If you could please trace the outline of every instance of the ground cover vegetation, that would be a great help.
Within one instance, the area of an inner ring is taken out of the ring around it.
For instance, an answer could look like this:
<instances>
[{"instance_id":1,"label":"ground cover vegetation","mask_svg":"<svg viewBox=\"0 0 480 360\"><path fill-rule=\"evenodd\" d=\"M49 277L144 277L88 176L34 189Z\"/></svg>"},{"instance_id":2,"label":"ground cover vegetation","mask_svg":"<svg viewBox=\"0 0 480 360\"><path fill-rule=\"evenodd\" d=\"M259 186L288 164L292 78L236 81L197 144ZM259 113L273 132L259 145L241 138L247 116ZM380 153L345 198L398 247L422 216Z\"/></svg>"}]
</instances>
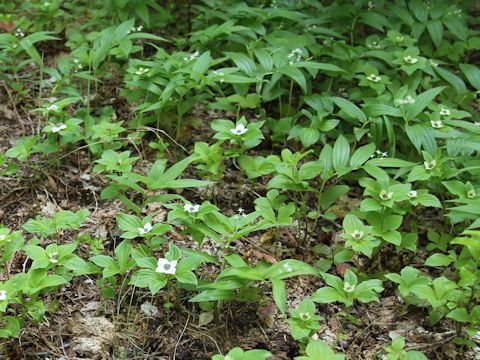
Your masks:
<instances>
[{"instance_id":1,"label":"ground cover vegetation","mask_svg":"<svg viewBox=\"0 0 480 360\"><path fill-rule=\"evenodd\" d=\"M0 318L1 356L8 359L193 359L236 360L279 359L313 360L348 359L480 359L480 290L480 68L480 7L477 1L441 1L189 0L167 1L4 0L0 5Z\"/></svg>"}]
</instances>

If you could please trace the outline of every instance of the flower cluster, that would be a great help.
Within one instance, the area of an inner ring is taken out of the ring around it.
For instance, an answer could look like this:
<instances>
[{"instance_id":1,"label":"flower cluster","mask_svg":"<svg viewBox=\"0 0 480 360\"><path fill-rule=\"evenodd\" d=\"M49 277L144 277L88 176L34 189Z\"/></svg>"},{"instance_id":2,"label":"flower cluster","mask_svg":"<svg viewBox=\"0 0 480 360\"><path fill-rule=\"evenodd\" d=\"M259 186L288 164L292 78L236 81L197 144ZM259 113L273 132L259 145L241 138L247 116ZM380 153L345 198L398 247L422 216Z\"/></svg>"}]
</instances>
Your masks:
<instances>
[{"instance_id":1,"label":"flower cluster","mask_svg":"<svg viewBox=\"0 0 480 360\"><path fill-rule=\"evenodd\" d=\"M288 63L291 65L296 62L298 62L302 60L302 51L300 48L296 48L292 50L288 56Z\"/></svg>"},{"instance_id":2,"label":"flower cluster","mask_svg":"<svg viewBox=\"0 0 480 360\"><path fill-rule=\"evenodd\" d=\"M16 37L22 37L22 39L25 35L25 34L20 28L16 30L14 34L15 34Z\"/></svg>"},{"instance_id":3,"label":"flower cluster","mask_svg":"<svg viewBox=\"0 0 480 360\"><path fill-rule=\"evenodd\" d=\"M402 105L411 104L415 103L415 99L412 96L408 95L405 98L401 99L396 99L395 102L396 105Z\"/></svg>"},{"instance_id":4,"label":"flower cluster","mask_svg":"<svg viewBox=\"0 0 480 360\"><path fill-rule=\"evenodd\" d=\"M135 75L142 75L148 72L149 70L148 68L140 67L135 73Z\"/></svg>"}]
</instances>

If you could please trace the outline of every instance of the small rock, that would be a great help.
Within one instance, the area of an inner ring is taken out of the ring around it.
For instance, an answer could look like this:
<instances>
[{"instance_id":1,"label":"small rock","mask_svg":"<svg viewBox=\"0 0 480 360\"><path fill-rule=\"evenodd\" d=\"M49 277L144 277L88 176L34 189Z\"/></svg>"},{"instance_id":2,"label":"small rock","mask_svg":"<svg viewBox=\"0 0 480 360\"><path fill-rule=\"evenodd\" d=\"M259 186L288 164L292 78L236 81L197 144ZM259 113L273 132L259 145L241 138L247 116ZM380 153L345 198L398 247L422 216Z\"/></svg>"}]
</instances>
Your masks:
<instances>
[{"instance_id":1,"label":"small rock","mask_svg":"<svg viewBox=\"0 0 480 360\"><path fill-rule=\"evenodd\" d=\"M147 301L142 304L141 307L142 312L144 312L147 316L151 316L152 317L158 314L159 311L158 308L149 302Z\"/></svg>"}]
</instances>

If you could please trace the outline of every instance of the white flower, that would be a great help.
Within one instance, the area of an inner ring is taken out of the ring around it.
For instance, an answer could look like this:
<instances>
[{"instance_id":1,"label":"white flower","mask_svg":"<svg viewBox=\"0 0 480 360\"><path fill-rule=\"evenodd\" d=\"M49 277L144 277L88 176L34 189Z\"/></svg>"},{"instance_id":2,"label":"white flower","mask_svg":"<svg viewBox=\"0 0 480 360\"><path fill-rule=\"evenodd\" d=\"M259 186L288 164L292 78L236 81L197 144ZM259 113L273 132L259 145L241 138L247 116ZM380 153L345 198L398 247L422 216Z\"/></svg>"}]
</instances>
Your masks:
<instances>
[{"instance_id":1,"label":"white flower","mask_svg":"<svg viewBox=\"0 0 480 360\"><path fill-rule=\"evenodd\" d=\"M7 299L7 294L6 290L0 290L0 301L8 300Z\"/></svg>"},{"instance_id":2,"label":"white flower","mask_svg":"<svg viewBox=\"0 0 480 360\"><path fill-rule=\"evenodd\" d=\"M450 110L445 108L441 108L441 111L440 109L439 114L445 116L449 116L451 115Z\"/></svg>"},{"instance_id":3,"label":"white flower","mask_svg":"<svg viewBox=\"0 0 480 360\"><path fill-rule=\"evenodd\" d=\"M388 192L387 190L383 189L382 189L379 194L379 197L383 200L388 200L392 199L393 195L393 192Z\"/></svg>"},{"instance_id":4,"label":"white flower","mask_svg":"<svg viewBox=\"0 0 480 360\"><path fill-rule=\"evenodd\" d=\"M368 80L373 82L376 83L380 81L381 79L381 77L377 75L373 74L370 74L367 78Z\"/></svg>"},{"instance_id":5,"label":"white flower","mask_svg":"<svg viewBox=\"0 0 480 360\"><path fill-rule=\"evenodd\" d=\"M375 4L371 1L369 1L367 5L369 10L374 8L375 6Z\"/></svg>"},{"instance_id":6,"label":"white flower","mask_svg":"<svg viewBox=\"0 0 480 360\"><path fill-rule=\"evenodd\" d=\"M199 57L200 55L201 54L197 51L194 52L194 53L184 58L185 61L190 61L195 59Z\"/></svg>"},{"instance_id":7,"label":"white flower","mask_svg":"<svg viewBox=\"0 0 480 360\"><path fill-rule=\"evenodd\" d=\"M245 134L248 130L248 128L244 126L244 125L240 123L241 124L237 124L235 128L231 129L230 128L230 132L236 135L241 135Z\"/></svg>"},{"instance_id":8,"label":"white flower","mask_svg":"<svg viewBox=\"0 0 480 360\"><path fill-rule=\"evenodd\" d=\"M58 258L57 260L58 252L54 252L48 255L50 259L48 260L52 263L58 263Z\"/></svg>"},{"instance_id":9,"label":"white flower","mask_svg":"<svg viewBox=\"0 0 480 360\"><path fill-rule=\"evenodd\" d=\"M475 190L471 189L473 190L469 190L467 193L467 197L471 199L476 197L476 193Z\"/></svg>"},{"instance_id":10,"label":"white flower","mask_svg":"<svg viewBox=\"0 0 480 360\"><path fill-rule=\"evenodd\" d=\"M433 67L438 67L438 63L432 60L429 60L430 65Z\"/></svg>"},{"instance_id":11,"label":"white flower","mask_svg":"<svg viewBox=\"0 0 480 360\"><path fill-rule=\"evenodd\" d=\"M440 120L436 120L438 121L431 121L431 126L434 128L442 128L443 126L443 122Z\"/></svg>"},{"instance_id":12,"label":"white flower","mask_svg":"<svg viewBox=\"0 0 480 360\"><path fill-rule=\"evenodd\" d=\"M418 62L418 58L408 55L403 58L403 59L406 63L410 64L414 64Z\"/></svg>"},{"instance_id":13,"label":"white flower","mask_svg":"<svg viewBox=\"0 0 480 360\"><path fill-rule=\"evenodd\" d=\"M290 264L285 263L283 266L284 270L287 272L292 272L293 270Z\"/></svg>"},{"instance_id":14,"label":"white flower","mask_svg":"<svg viewBox=\"0 0 480 360\"><path fill-rule=\"evenodd\" d=\"M51 132L53 133L57 133L61 131L62 130L66 129L68 127L65 124L61 123L57 124L57 125L52 127Z\"/></svg>"},{"instance_id":15,"label":"white flower","mask_svg":"<svg viewBox=\"0 0 480 360\"><path fill-rule=\"evenodd\" d=\"M17 29L15 32L15 36L18 37L24 37L25 35L26 34L22 32L21 29Z\"/></svg>"},{"instance_id":16,"label":"white flower","mask_svg":"<svg viewBox=\"0 0 480 360\"><path fill-rule=\"evenodd\" d=\"M388 153L387 152L383 152L377 149L375 152L375 154L376 154L381 157L387 157L388 155ZM370 156L373 157L373 156L374 155Z\"/></svg>"},{"instance_id":17,"label":"white flower","mask_svg":"<svg viewBox=\"0 0 480 360\"><path fill-rule=\"evenodd\" d=\"M152 224L149 222L148 222L141 228L137 228L138 232L142 235L144 235L150 232L153 228Z\"/></svg>"},{"instance_id":18,"label":"white flower","mask_svg":"<svg viewBox=\"0 0 480 360\"><path fill-rule=\"evenodd\" d=\"M149 70L149 69L142 67L140 67L135 73L135 75L142 75L148 72Z\"/></svg>"},{"instance_id":19,"label":"white flower","mask_svg":"<svg viewBox=\"0 0 480 360\"><path fill-rule=\"evenodd\" d=\"M426 162L425 160L424 165L424 166L426 170L432 170L437 164L436 160L432 160L431 162Z\"/></svg>"},{"instance_id":20,"label":"white flower","mask_svg":"<svg viewBox=\"0 0 480 360\"><path fill-rule=\"evenodd\" d=\"M58 106L55 104L50 105L48 108L47 106L47 110L52 111L56 111L58 110Z\"/></svg>"},{"instance_id":21,"label":"white flower","mask_svg":"<svg viewBox=\"0 0 480 360\"><path fill-rule=\"evenodd\" d=\"M200 207L200 205L196 204L195 205L189 204L185 204L184 207L184 211L188 212L189 213L195 213L199 211Z\"/></svg>"},{"instance_id":22,"label":"white flower","mask_svg":"<svg viewBox=\"0 0 480 360\"><path fill-rule=\"evenodd\" d=\"M291 65L296 62L298 62L302 60L302 51L300 48L296 48L291 51L287 57L289 61L287 62Z\"/></svg>"},{"instance_id":23,"label":"white flower","mask_svg":"<svg viewBox=\"0 0 480 360\"><path fill-rule=\"evenodd\" d=\"M139 32L143 30L143 26L141 25L139 25L136 29L137 32Z\"/></svg>"},{"instance_id":24,"label":"white flower","mask_svg":"<svg viewBox=\"0 0 480 360\"><path fill-rule=\"evenodd\" d=\"M408 192L408 197L413 198L417 197L417 192L416 190L412 190Z\"/></svg>"},{"instance_id":25,"label":"white flower","mask_svg":"<svg viewBox=\"0 0 480 360\"><path fill-rule=\"evenodd\" d=\"M0 234L0 241L4 241L6 237L6 235L4 234Z\"/></svg>"},{"instance_id":26,"label":"white flower","mask_svg":"<svg viewBox=\"0 0 480 360\"><path fill-rule=\"evenodd\" d=\"M475 127L476 126L480 126L480 122L474 122Z\"/></svg>"},{"instance_id":27,"label":"white flower","mask_svg":"<svg viewBox=\"0 0 480 360\"><path fill-rule=\"evenodd\" d=\"M415 103L415 99L412 96L408 95L405 98L401 99L396 99L395 102L398 105L412 104Z\"/></svg>"},{"instance_id":28,"label":"white flower","mask_svg":"<svg viewBox=\"0 0 480 360\"><path fill-rule=\"evenodd\" d=\"M244 215L245 211L244 209L240 207L241 208L238 208L237 212L242 215L243 213Z\"/></svg>"},{"instance_id":29,"label":"white flower","mask_svg":"<svg viewBox=\"0 0 480 360\"><path fill-rule=\"evenodd\" d=\"M350 235L354 238L358 240L360 239L364 236L364 232L359 230L354 230L354 232Z\"/></svg>"},{"instance_id":30,"label":"white flower","mask_svg":"<svg viewBox=\"0 0 480 360\"><path fill-rule=\"evenodd\" d=\"M157 264L156 272L166 274L175 274L178 261L176 260L170 261L166 259L162 258L159 258Z\"/></svg>"}]
</instances>

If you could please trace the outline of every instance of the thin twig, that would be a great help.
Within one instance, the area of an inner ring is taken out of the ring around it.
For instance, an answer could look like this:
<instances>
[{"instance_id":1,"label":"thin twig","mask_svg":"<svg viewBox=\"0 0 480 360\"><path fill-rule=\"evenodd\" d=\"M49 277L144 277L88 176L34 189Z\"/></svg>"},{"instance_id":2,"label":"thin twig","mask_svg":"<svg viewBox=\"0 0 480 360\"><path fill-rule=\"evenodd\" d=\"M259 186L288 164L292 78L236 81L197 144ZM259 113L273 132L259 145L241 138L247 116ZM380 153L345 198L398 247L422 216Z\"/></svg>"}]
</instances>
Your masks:
<instances>
[{"instance_id":1,"label":"thin twig","mask_svg":"<svg viewBox=\"0 0 480 360\"><path fill-rule=\"evenodd\" d=\"M190 313L188 313L188 316L186 322L182 331L178 339L174 349L173 360L177 359L176 358L176 356L177 348L185 332L189 322L190 317Z\"/></svg>"}]
</instances>

